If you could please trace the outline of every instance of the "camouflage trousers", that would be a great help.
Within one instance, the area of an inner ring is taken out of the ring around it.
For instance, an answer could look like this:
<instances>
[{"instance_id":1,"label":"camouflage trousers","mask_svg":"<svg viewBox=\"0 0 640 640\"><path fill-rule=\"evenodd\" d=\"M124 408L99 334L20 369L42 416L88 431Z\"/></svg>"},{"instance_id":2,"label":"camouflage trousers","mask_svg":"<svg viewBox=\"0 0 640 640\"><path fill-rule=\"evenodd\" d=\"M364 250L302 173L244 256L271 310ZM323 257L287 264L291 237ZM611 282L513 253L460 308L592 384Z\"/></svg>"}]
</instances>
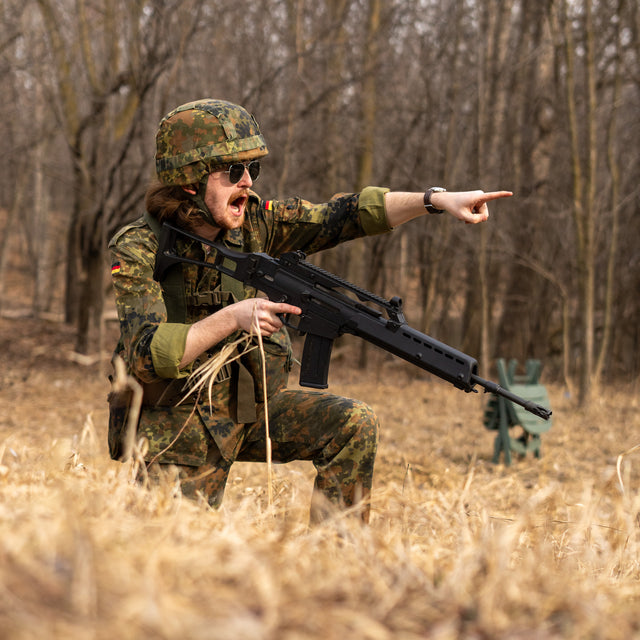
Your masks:
<instances>
[{"instance_id":1,"label":"camouflage trousers","mask_svg":"<svg viewBox=\"0 0 640 640\"><path fill-rule=\"evenodd\" d=\"M311 521L317 521L326 516L326 501L339 508L358 506L362 519L368 523L370 508L368 499L371 490L379 427L378 420L372 409L362 402L324 393L294 390L282 390L269 399L269 427L273 462L284 463L296 460L312 461L317 472L311 509ZM208 450L206 461L202 466L173 465L179 469L182 491L185 496L194 498L199 494L203 495L213 507L221 505L228 476L232 463L222 457L212 437L208 434ZM266 443L264 417L247 426L247 432L236 459L245 462L266 462Z\"/></svg>"}]
</instances>

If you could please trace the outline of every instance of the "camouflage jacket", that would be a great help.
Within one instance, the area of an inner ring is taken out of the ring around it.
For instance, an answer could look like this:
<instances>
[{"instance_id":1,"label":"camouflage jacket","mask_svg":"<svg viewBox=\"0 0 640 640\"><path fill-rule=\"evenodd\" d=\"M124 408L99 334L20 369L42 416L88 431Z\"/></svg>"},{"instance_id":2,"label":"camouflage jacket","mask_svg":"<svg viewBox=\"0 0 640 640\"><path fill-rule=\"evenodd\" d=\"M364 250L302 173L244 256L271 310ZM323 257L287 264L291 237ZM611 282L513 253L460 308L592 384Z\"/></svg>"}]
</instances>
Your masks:
<instances>
[{"instance_id":1,"label":"camouflage jacket","mask_svg":"<svg viewBox=\"0 0 640 640\"><path fill-rule=\"evenodd\" d=\"M110 242L112 276L120 325L120 337L114 355L122 357L130 373L145 386L145 397L137 433L149 442L147 460L199 466L203 464L207 449L203 426L209 431L225 459L232 462L242 442L245 424L252 422L262 406L263 395L260 354L254 349L239 362L224 368L213 386L211 395L177 405L184 380L194 369L222 348L221 343L185 368L179 368L189 326L239 298L255 297L256 292L212 269L180 264L186 307L178 318L166 302L166 293L153 276L158 240L144 217L119 230ZM252 193L247 206L245 222L242 228L226 232L218 241L237 251L264 252L276 257L285 252L298 249L310 254L362 236L389 231L383 200L385 189L368 187L359 194L341 195L324 204L314 205L298 198L279 201L265 201ZM287 331L283 328L264 341L268 396L285 387L291 364L291 346ZM183 255L205 261L205 251L199 243L178 240L177 251ZM110 423L109 443L112 456L118 457L116 442L122 435L113 431L123 428ZM236 339L238 334L229 337L226 342Z\"/></svg>"}]
</instances>

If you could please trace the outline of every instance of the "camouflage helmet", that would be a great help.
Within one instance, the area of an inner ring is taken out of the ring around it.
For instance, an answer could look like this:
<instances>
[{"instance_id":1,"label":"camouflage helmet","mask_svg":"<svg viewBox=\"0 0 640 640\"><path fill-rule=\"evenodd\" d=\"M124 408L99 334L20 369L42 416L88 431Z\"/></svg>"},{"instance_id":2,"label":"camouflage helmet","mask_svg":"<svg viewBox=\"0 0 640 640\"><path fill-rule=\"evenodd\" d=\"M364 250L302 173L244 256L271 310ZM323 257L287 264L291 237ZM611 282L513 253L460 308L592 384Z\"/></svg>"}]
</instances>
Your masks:
<instances>
[{"instance_id":1,"label":"camouflage helmet","mask_svg":"<svg viewBox=\"0 0 640 640\"><path fill-rule=\"evenodd\" d=\"M156 170L159 181L167 185L185 185L197 183L210 173L212 166L235 162L241 162L265 156L268 152L265 142L255 118L243 108L233 103L214 99L203 99L182 105L170 112L161 120L156 137Z\"/></svg>"}]
</instances>

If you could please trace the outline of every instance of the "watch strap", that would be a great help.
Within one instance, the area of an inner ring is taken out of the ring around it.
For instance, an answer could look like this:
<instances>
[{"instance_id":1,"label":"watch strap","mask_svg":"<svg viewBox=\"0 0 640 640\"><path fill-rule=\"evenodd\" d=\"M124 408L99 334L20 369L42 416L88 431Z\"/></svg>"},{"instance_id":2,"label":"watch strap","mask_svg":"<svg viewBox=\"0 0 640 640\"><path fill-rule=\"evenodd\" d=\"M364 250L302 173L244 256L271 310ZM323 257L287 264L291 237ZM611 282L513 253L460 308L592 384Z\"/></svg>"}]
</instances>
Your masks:
<instances>
[{"instance_id":1,"label":"watch strap","mask_svg":"<svg viewBox=\"0 0 640 640\"><path fill-rule=\"evenodd\" d=\"M425 209L431 214L440 214L444 213L444 209L437 209L431 202L431 197L434 192L443 192L447 190L440 187L431 187L425 191L423 200Z\"/></svg>"}]
</instances>

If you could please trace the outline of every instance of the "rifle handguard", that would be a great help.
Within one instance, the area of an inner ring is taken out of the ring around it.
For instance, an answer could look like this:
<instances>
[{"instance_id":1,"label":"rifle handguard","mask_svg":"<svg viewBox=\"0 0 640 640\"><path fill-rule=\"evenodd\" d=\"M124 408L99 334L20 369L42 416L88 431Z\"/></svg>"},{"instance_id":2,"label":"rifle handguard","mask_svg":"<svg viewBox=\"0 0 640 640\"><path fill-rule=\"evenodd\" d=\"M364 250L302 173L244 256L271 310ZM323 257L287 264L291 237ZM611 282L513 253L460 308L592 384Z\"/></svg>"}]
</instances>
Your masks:
<instances>
[{"instance_id":1,"label":"rifle handguard","mask_svg":"<svg viewBox=\"0 0 640 640\"><path fill-rule=\"evenodd\" d=\"M264 253L241 253L165 223L156 260L154 276L158 280L170 265L178 261L213 268L263 292L274 302L286 302L300 308L302 312L293 326L285 317L285 325L306 336L302 357L300 385L320 389L327 388L330 357L334 339L346 333L355 335L449 382L458 388L467 392L475 391L476 384L517 404L546 421L551 417L551 410L522 398L493 382L485 380L477 375L478 365L475 359L409 326L406 322L399 297L386 300L320 268L306 261L305 254L299 251L287 253L276 259ZM216 249L213 263L178 256L175 252L175 243L178 234Z\"/></svg>"}]
</instances>

